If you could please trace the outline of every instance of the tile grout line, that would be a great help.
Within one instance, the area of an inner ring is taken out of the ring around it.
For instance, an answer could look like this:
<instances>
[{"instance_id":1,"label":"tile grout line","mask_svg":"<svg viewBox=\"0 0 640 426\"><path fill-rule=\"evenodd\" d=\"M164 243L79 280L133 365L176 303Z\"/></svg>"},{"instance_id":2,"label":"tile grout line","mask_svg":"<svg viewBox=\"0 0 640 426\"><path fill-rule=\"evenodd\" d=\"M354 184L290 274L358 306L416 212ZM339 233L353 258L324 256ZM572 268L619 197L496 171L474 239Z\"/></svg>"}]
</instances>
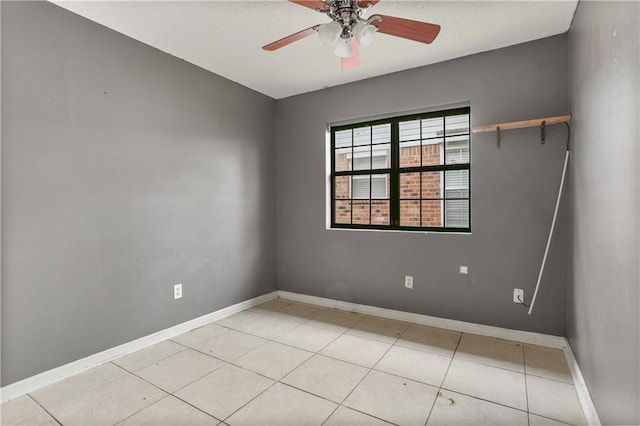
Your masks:
<instances>
[{"instance_id":1,"label":"tile grout line","mask_svg":"<svg viewBox=\"0 0 640 426\"><path fill-rule=\"evenodd\" d=\"M234 364L231 362L214 357L213 355L207 354L196 349L183 345L187 348L192 349L198 352L211 357L219 360L227 364L241 369L268 379L273 381L273 383L242 405L228 415L224 419L220 420L214 416L212 416L204 411L179 397L174 393L189 386L199 380L217 371L224 367L220 367L212 371L182 387L169 394L176 398L197 409L203 412L209 416L223 423L232 416L237 412L242 409L264 393L273 387L278 383L281 383L280 380L276 380L272 378L256 372L247 369L241 366ZM257 347L252 349L246 353L242 355L235 358L234 361L249 353L271 342L275 342L271 339L267 339L261 336L258 336L241 330L237 330L227 326L221 325L220 326L228 328L228 329L252 336L261 338L266 341ZM290 305L291 304L286 304L283 308ZM241 312L248 311L246 310ZM179 344L181 343L175 342Z\"/></svg>"},{"instance_id":2,"label":"tile grout line","mask_svg":"<svg viewBox=\"0 0 640 426\"><path fill-rule=\"evenodd\" d=\"M393 425L396 424L375 416L369 413L365 413L361 411L345 405L344 402L369 374L373 369L373 365L364 376L342 400L343 401L337 403L325 397L313 393L304 389L299 388L293 385L279 381L282 384L304 392L313 396L321 398L337 405L331 414L323 421L322 425L324 425L339 408L342 407L356 411L363 414ZM345 329L344 331L318 351L314 353L314 355L295 368L284 376L283 379L299 368L311 358L316 355L342 362L358 367L367 369L368 367L319 353L325 348L342 336L347 335L348 331L367 318L372 316L355 313L354 314L364 316L356 322L350 327ZM391 345L374 365L375 366L395 344L391 344ZM366 338L359 336L354 336L380 343L380 341ZM333 309L344 312L349 312L334 308Z\"/></svg>"},{"instance_id":3,"label":"tile grout line","mask_svg":"<svg viewBox=\"0 0 640 426\"><path fill-rule=\"evenodd\" d=\"M320 426L324 426L326 423L335 413L342 405L341 404L337 404L333 411L332 411L326 419L322 422Z\"/></svg>"},{"instance_id":4,"label":"tile grout line","mask_svg":"<svg viewBox=\"0 0 640 426\"><path fill-rule=\"evenodd\" d=\"M443 390L461 395L474 399L507 408L521 412L527 414L527 411L523 409L507 405L503 403L498 402L480 397L455 390L442 387L442 391ZM555 418L551 420L556 420ZM541 416L544 417L546 416ZM546 417L549 418L551 417Z\"/></svg>"},{"instance_id":5,"label":"tile grout line","mask_svg":"<svg viewBox=\"0 0 640 426\"><path fill-rule=\"evenodd\" d=\"M386 355L395 345L395 344L399 339L405 333L409 326L407 326L400 336L394 341L380 358L370 367L368 372L362 378L345 397L340 404L340 405L348 408L352 408L343 404L371 373L375 367ZM366 414L372 416L368 412ZM364 320L364 318L359 322L358 323ZM371 416L373 417L377 418L379 417ZM381 419L385 421L387 420Z\"/></svg>"},{"instance_id":6,"label":"tile grout line","mask_svg":"<svg viewBox=\"0 0 640 426\"><path fill-rule=\"evenodd\" d=\"M274 381L274 383L253 398L252 398L233 412L228 416L223 419L223 423L224 422L231 417L236 413L241 410L249 404L267 391L273 387L278 383L304 392L310 395L324 399L327 401L335 404L335 402L311 393L302 389L297 388L281 381L282 380L302 365L319 352L306 351L312 353L312 355L300 364L290 371L286 373L283 377L277 380L260 374L241 366L235 366L249 372L262 376ZM312 318L313 318L328 310L329 309L324 309L304 321L296 327L294 329L307 322ZM279 336L274 336L273 339L266 339L267 341L265 345L270 342L282 344L296 349L301 349L272 340ZM342 404L337 404L336 408L332 412L324 421L325 423ZM340 337L344 332L337 336L334 340ZM288 306L292 304L288 304L283 307ZM254 350L247 352L248 354ZM286 332L291 331L290 329ZM331 343L330 341L327 345ZM235 359L239 359L239 357Z\"/></svg>"},{"instance_id":7,"label":"tile grout line","mask_svg":"<svg viewBox=\"0 0 640 426\"><path fill-rule=\"evenodd\" d=\"M223 419L222 422L226 424L226 420L233 416L236 413L244 408L252 402L277 384L281 382L278 381L274 381L274 383L273 383L253 397L239 407Z\"/></svg>"},{"instance_id":8,"label":"tile grout line","mask_svg":"<svg viewBox=\"0 0 640 426\"><path fill-rule=\"evenodd\" d=\"M171 396L171 395L167 393L167 394L161 398L157 401L150 405L142 408L129 415L113 424L112 426L117 426L123 422L150 407L158 403ZM163 391L164 392L166 393L167 392Z\"/></svg>"},{"instance_id":9,"label":"tile grout line","mask_svg":"<svg viewBox=\"0 0 640 426\"><path fill-rule=\"evenodd\" d=\"M353 408L343 405L343 403L353 391L371 371L373 368L372 366L367 373L345 398L339 404L325 397L321 396L287 383L281 381L296 370L314 356L317 355L340 361L363 368L367 368L366 367L335 358L320 354L320 351L333 342L345 334L362 321L363 321L370 315L363 315L355 312L356 315L362 315L362 318L346 329L334 339L321 349L315 352L306 351L312 353L312 355L281 378L275 381L272 385L240 407L222 421L225 421L265 392L272 387L279 383L285 386L295 389L312 396L319 398L336 405L336 407L332 412L323 422L323 424L336 412L338 408L342 406L349 409ZM304 324L304 323L330 309L324 309L301 323L300 325ZM275 341L276 336L272 339L266 339L274 343L278 343L297 349L296 347ZM266 377L261 374L240 366L236 366L249 372ZM393 424L383 419L380 419L368 413L362 413L371 417ZM391 345L380 359L394 346ZM338 311L343 311L338 309L334 309ZM274 380L272 377L268 379ZM358 410L354 410L359 412Z\"/></svg>"},{"instance_id":10,"label":"tile grout line","mask_svg":"<svg viewBox=\"0 0 640 426\"><path fill-rule=\"evenodd\" d=\"M503 403L487 399L474 395L463 392L459 390L451 389L444 387L444 379L440 390L444 390L466 396L475 399L497 405L515 410L526 413L528 417L528 410L524 410L521 408L514 407ZM497 367L490 365L471 361L461 360L464 362L495 368L499 368L503 370L511 372L511 373L524 374L520 372L508 369ZM457 353L460 344L462 340L464 334L474 334L472 333L463 332L460 338L458 345L454 354ZM515 343L524 344L521 342L512 341ZM452 361L453 363L453 356Z\"/></svg>"},{"instance_id":11,"label":"tile grout line","mask_svg":"<svg viewBox=\"0 0 640 426\"><path fill-rule=\"evenodd\" d=\"M525 351L525 345L522 341L521 343L522 347L522 356L523 364L524 378L525 392L527 412L527 422L528 426L531 426L531 416L529 404L528 386L527 381L527 367Z\"/></svg>"},{"instance_id":12,"label":"tile grout line","mask_svg":"<svg viewBox=\"0 0 640 426\"><path fill-rule=\"evenodd\" d=\"M452 354L446 371L442 379L437 391L436 396L432 405L429 411L427 418L425 422L425 426L427 425L432 414L435 406L443 388L444 383L448 374L452 364L455 356L462 340L464 333L460 333L456 346Z\"/></svg>"},{"instance_id":13,"label":"tile grout line","mask_svg":"<svg viewBox=\"0 0 640 426\"><path fill-rule=\"evenodd\" d=\"M171 341L171 342L181 346L183 348L162 358L157 360L152 363L134 371L139 371L152 365L156 363L164 361L171 357L176 355L188 349L193 349L189 347L181 344L170 339L163 341L163 342L167 341ZM120 359L125 357L121 357L107 362L107 363L112 364L117 367L122 369L127 372L133 374L133 372L122 366L116 362Z\"/></svg>"},{"instance_id":14,"label":"tile grout line","mask_svg":"<svg viewBox=\"0 0 640 426\"><path fill-rule=\"evenodd\" d=\"M461 359L460 361L484 366L501 370L514 373L524 374L524 369L521 371L496 365L478 361L472 360ZM559 379L532 373L527 373L528 376L530 376L542 379L575 386L575 384L571 381L563 380ZM524 347L525 343L518 341L511 341L511 342L519 344ZM474 334L470 333L464 332L464 334ZM524 367L524 361L523 364Z\"/></svg>"},{"instance_id":15,"label":"tile grout line","mask_svg":"<svg viewBox=\"0 0 640 426\"><path fill-rule=\"evenodd\" d=\"M114 363L112 361L108 361L101 365L109 364L116 368L121 370L125 372L125 374L114 379L105 382L98 386L87 391L87 392L69 400L59 405L59 407L63 407L63 406L73 402L90 393L94 392L120 380L126 379L129 375L131 376L140 377L123 367ZM25 395L27 395L46 411L58 424L63 425L65 424L57 418L37 400L34 396L29 393ZM147 408L156 402L139 410L132 414L132 415ZM125 419L120 419L116 424L124 420ZM168 393L167 392L161 389L163 393ZM156 386L151 383L151 385ZM131 417L128 416L124 418Z\"/></svg>"},{"instance_id":16,"label":"tile grout line","mask_svg":"<svg viewBox=\"0 0 640 426\"><path fill-rule=\"evenodd\" d=\"M109 380L101 384L86 391L86 393L79 395L64 402L60 404L56 407L52 407L51 410L46 408L44 404L37 400L37 398L31 393L37 392L45 388L41 388L29 393L22 396L27 396L34 401L38 405L57 422L61 425L64 424L54 416L50 411L55 408L61 407L74 401L82 397L87 394L98 390L110 384L126 377L125 373L124 375ZM128 374L128 371L118 365L112 365L117 369L121 370ZM52 384L50 386L61 382L68 379L68 378ZM100 366L113 363L109 361ZM101 367L99 366L94 368Z\"/></svg>"},{"instance_id":17,"label":"tile grout line","mask_svg":"<svg viewBox=\"0 0 640 426\"><path fill-rule=\"evenodd\" d=\"M266 341L262 342L257 346L251 349L244 354L241 355L234 358L230 361L217 357L209 353L207 353L197 348L184 345L186 349L190 349L201 354L205 355L229 364L236 365L232 363L249 353L269 343L270 341L269 339L265 339L261 337L248 333L236 330L231 330L253 337L257 337ZM215 337L208 340L201 343L205 343L216 338Z\"/></svg>"},{"instance_id":18,"label":"tile grout line","mask_svg":"<svg viewBox=\"0 0 640 426\"><path fill-rule=\"evenodd\" d=\"M323 426L333 414L341 407L352 410L377 419L389 424L396 425L393 423L375 416L369 413L365 413L361 411L343 404L344 402L350 395L360 384L373 369L373 367L369 368L349 361L344 360L320 353L321 351L341 337L347 335L361 338L375 342L388 344L388 342L384 342L377 340L355 335L348 334L349 330L351 330L358 324L367 318L373 316L354 313L354 314L364 316L349 327L344 326L345 330L340 333L332 340L317 351L312 356L283 377L283 379L294 372L316 355L355 366L361 368L370 369L341 402L337 402L311 392L288 383L280 382L284 385L288 386L306 393L326 400L337 405L333 412L325 420L322 424ZM378 361L378 363L395 344L394 342L385 352ZM334 331L323 328L310 325L307 326L323 330ZM298 349L297 347L280 342L276 342ZM331 308L339 311L352 313L335 308ZM314 317L325 311L330 309L326 309L314 316ZM312 317L300 325L302 325L309 321ZM400 378L403 378L401 376L393 375ZM342 326L334 325L337 327L344 327Z\"/></svg>"},{"instance_id":19,"label":"tile grout line","mask_svg":"<svg viewBox=\"0 0 640 426\"><path fill-rule=\"evenodd\" d=\"M117 422L114 426L128 418L142 411L171 396L179 400L203 413L221 423L221 420L188 402L177 396L173 393L161 388L157 385L131 371L122 368L126 371L133 376L149 384L162 392L166 394L166 395L153 403L135 412L121 420ZM193 383L198 380L214 372L220 368L216 368L216 369L195 380L189 384ZM184 387L184 386L174 391L175 393Z\"/></svg>"},{"instance_id":20,"label":"tile grout line","mask_svg":"<svg viewBox=\"0 0 640 426\"><path fill-rule=\"evenodd\" d=\"M237 329L232 327L221 324L219 324L220 326L254 336L280 343L274 340L275 339L295 329L311 320L313 318L319 315L328 310L329 309L321 309L316 313L308 317L292 315L298 318L303 318L303 320L293 327L279 334L269 338L270 337L261 336L241 329ZM277 317L282 313L278 311L280 311L291 305L297 302L292 302L278 309L268 312L259 312L247 310L238 312L249 312L258 314L264 317L268 317L282 320L290 322L295 322L295 321L284 318Z\"/></svg>"},{"instance_id":21,"label":"tile grout line","mask_svg":"<svg viewBox=\"0 0 640 426\"><path fill-rule=\"evenodd\" d=\"M273 381L275 382L256 395L231 413L222 420L220 420L224 423L231 417L236 413L241 410L253 401L272 388L277 384L279 383L285 386L289 386L295 389L298 389L294 387L285 383L282 383L281 380L293 371L299 367L300 366L298 366L286 374L280 379L276 380L270 377L268 377L264 375L253 371L241 366L223 360L223 362L225 362L236 367L257 375L261 376ZM263 344L258 347L260 347L264 346L270 342L284 344L273 340L274 339L280 336L275 336L271 339L267 339L261 336L257 336L266 340ZM257 349L258 348L255 348L236 358L236 360ZM245 332L241 330L237 330L233 329L234 331L238 331L252 336L256 336L253 334ZM335 412L340 405L339 403L338 405L327 418L325 421ZM315 315L311 316L314 317L318 315L319 315L323 312L327 310L328 309L323 309ZM300 389L302 391L313 396L318 397L318 396L304 390ZM291 305L293 303L290 303L277 310L280 310L287 306ZM301 365L313 356L313 355L306 360L299 365ZM309 320L305 320L307 321L304 321L300 324L298 326L303 324ZM325 398L322 398L332 403L335 403ZM293 348L295 347L288 345L287 345L285 346L289 346ZM316 354L310 351L306 351L314 354ZM206 354L206 355L211 356L213 355ZM265 314L263 315L267 315L269 314ZM335 338L337 339L339 336ZM300 348L296 348L294 349L298 349ZM293 328L297 328L297 325L296 327ZM290 331L289 329L287 332ZM187 384L185 387L188 386ZM215 371L219 369L214 370ZM209 373L210 374L214 372ZM190 383L191 384L195 382ZM178 398L177 395L176 398Z\"/></svg>"},{"instance_id":22,"label":"tile grout line","mask_svg":"<svg viewBox=\"0 0 640 426\"><path fill-rule=\"evenodd\" d=\"M56 417L46 408L29 393L28 392L27 396L33 401L41 408L45 411L45 413L49 415L56 423L63 426L63 423Z\"/></svg>"},{"instance_id":23,"label":"tile grout line","mask_svg":"<svg viewBox=\"0 0 640 426\"><path fill-rule=\"evenodd\" d=\"M350 330L358 324L366 319L369 316L356 313L352 314L363 316L359 320L354 323L349 327L343 326L338 327L345 327L345 329L332 340L320 349L312 354L313 355L282 377L278 382L284 385L297 389L306 393L326 400L337 405L330 415L323 421L322 425L337 411L339 407L343 406L342 402L343 403L349 395L346 396L341 402L337 403L326 398L322 396L314 394L306 390L297 387L290 384L281 382L281 380L285 378L299 368L315 355L322 356L339 361L345 362L358 367L367 368L362 366L342 360L325 355L320 353L321 351L341 337L345 335ZM327 308L310 317L300 325L302 325L310 321L311 319L316 317L327 311L331 310L331 308ZM359 383L353 388L355 389L368 373L367 373ZM338 309L334 309L334 311L338 311L347 312ZM339 326L337 324L331 324L337 327ZM312 327L312 325L308 325Z\"/></svg>"}]
</instances>

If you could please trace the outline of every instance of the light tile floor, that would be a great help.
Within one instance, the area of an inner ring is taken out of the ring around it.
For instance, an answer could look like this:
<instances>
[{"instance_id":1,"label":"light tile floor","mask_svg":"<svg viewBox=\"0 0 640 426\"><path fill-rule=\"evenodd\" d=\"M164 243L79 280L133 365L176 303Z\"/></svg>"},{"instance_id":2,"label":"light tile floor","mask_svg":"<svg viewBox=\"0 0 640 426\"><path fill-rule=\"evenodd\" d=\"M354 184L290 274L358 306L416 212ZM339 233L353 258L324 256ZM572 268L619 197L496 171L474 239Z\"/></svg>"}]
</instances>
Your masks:
<instances>
[{"instance_id":1,"label":"light tile floor","mask_svg":"<svg viewBox=\"0 0 640 426\"><path fill-rule=\"evenodd\" d=\"M175 425L349 425L543 425L584 424L585 420L562 351L532 345L446 330L276 299L134 353L3 404L1 409L2 425Z\"/></svg>"}]
</instances>

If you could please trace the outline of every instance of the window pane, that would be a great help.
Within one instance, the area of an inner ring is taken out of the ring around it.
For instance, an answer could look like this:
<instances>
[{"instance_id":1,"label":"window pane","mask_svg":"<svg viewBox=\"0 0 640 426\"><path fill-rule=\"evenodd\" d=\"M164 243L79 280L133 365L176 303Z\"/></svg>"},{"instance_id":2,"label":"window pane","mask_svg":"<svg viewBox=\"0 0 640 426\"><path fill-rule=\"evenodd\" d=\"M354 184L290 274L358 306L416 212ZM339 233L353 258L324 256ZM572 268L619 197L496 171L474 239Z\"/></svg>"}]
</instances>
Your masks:
<instances>
[{"instance_id":1,"label":"window pane","mask_svg":"<svg viewBox=\"0 0 640 426\"><path fill-rule=\"evenodd\" d=\"M399 135L400 141L416 140L420 140L420 120L415 120L413 121L399 122Z\"/></svg>"},{"instance_id":2,"label":"window pane","mask_svg":"<svg viewBox=\"0 0 640 426\"><path fill-rule=\"evenodd\" d=\"M447 138L446 147L446 164L461 164L470 162L469 139L468 135L463 136L458 136Z\"/></svg>"},{"instance_id":3,"label":"window pane","mask_svg":"<svg viewBox=\"0 0 640 426\"><path fill-rule=\"evenodd\" d=\"M349 199L349 176L339 176L335 178L335 189L334 193L336 199Z\"/></svg>"},{"instance_id":4,"label":"window pane","mask_svg":"<svg viewBox=\"0 0 640 426\"><path fill-rule=\"evenodd\" d=\"M422 142L422 165L425 166L435 165L439 165L443 164L444 154L442 151L443 143L443 139L430 139Z\"/></svg>"},{"instance_id":5,"label":"window pane","mask_svg":"<svg viewBox=\"0 0 640 426\"><path fill-rule=\"evenodd\" d=\"M420 199L420 173L401 173L400 176L400 199Z\"/></svg>"},{"instance_id":6,"label":"window pane","mask_svg":"<svg viewBox=\"0 0 640 426\"><path fill-rule=\"evenodd\" d=\"M454 135L467 134L469 133L469 115L467 114L460 115L450 116L445 117L446 136Z\"/></svg>"},{"instance_id":7,"label":"window pane","mask_svg":"<svg viewBox=\"0 0 640 426\"><path fill-rule=\"evenodd\" d=\"M335 223L344 224L351 224L351 201L347 200L335 200Z\"/></svg>"},{"instance_id":8,"label":"window pane","mask_svg":"<svg viewBox=\"0 0 640 426\"><path fill-rule=\"evenodd\" d=\"M416 201L400 201L400 226L420 226L420 200Z\"/></svg>"},{"instance_id":9,"label":"window pane","mask_svg":"<svg viewBox=\"0 0 640 426\"><path fill-rule=\"evenodd\" d=\"M367 126L368 127L364 127L358 128L353 130L353 145L367 145L371 143L371 127Z\"/></svg>"},{"instance_id":10,"label":"window pane","mask_svg":"<svg viewBox=\"0 0 640 426\"><path fill-rule=\"evenodd\" d=\"M420 166L420 148L419 143L415 142L407 142L399 144L399 161L400 167L416 167Z\"/></svg>"},{"instance_id":11,"label":"window pane","mask_svg":"<svg viewBox=\"0 0 640 426\"><path fill-rule=\"evenodd\" d=\"M335 150L335 171L346 171L351 170L351 148L342 148Z\"/></svg>"},{"instance_id":12,"label":"window pane","mask_svg":"<svg viewBox=\"0 0 640 426\"><path fill-rule=\"evenodd\" d=\"M372 149L373 158L372 159L372 166L374 169L389 168L391 167L391 144L383 144L381 145L373 146Z\"/></svg>"},{"instance_id":13,"label":"window pane","mask_svg":"<svg viewBox=\"0 0 640 426\"><path fill-rule=\"evenodd\" d=\"M367 145L368 146L362 146L354 147L353 152L353 170L367 170L371 169L371 146Z\"/></svg>"},{"instance_id":14,"label":"window pane","mask_svg":"<svg viewBox=\"0 0 640 426\"><path fill-rule=\"evenodd\" d=\"M388 198L388 175L384 174L379 175L372 175L371 192L371 198L373 199Z\"/></svg>"},{"instance_id":15,"label":"window pane","mask_svg":"<svg viewBox=\"0 0 640 426\"><path fill-rule=\"evenodd\" d=\"M390 202L387 200L383 201L381 200L372 201L371 216L371 223L378 225L390 225Z\"/></svg>"},{"instance_id":16,"label":"window pane","mask_svg":"<svg viewBox=\"0 0 640 426\"><path fill-rule=\"evenodd\" d=\"M385 143L391 141L391 124L385 124L372 127L372 143Z\"/></svg>"},{"instance_id":17,"label":"window pane","mask_svg":"<svg viewBox=\"0 0 640 426\"><path fill-rule=\"evenodd\" d=\"M446 218L446 227L462 227L469 228L469 200L445 200Z\"/></svg>"},{"instance_id":18,"label":"window pane","mask_svg":"<svg viewBox=\"0 0 640 426\"><path fill-rule=\"evenodd\" d=\"M351 146L352 142L352 131L353 130L350 129L346 130L335 132L335 148Z\"/></svg>"},{"instance_id":19,"label":"window pane","mask_svg":"<svg viewBox=\"0 0 640 426\"><path fill-rule=\"evenodd\" d=\"M439 200L423 200L421 205L422 211L422 226L429 227L442 227L442 211L443 201Z\"/></svg>"},{"instance_id":20,"label":"window pane","mask_svg":"<svg viewBox=\"0 0 640 426\"><path fill-rule=\"evenodd\" d=\"M466 190L468 193L469 187L469 170L450 170L445 172L445 191L454 190Z\"/></svg>"},{"instance_id":21,"label":"window pane","mask_svg":"<svg viewBox=\"0 0 640 426\"><path fill-rule=\"evenodd\" d=\"M353 219L352 224L370 224L370 201L366 200L367 201L361 200L353 200Z\"/></svg>"},{"instance_id":22,"label":"window pane","mask_svg":"<svg viewBox=\"0 0 640 426\"><path fill-rule=\"evenodd\" d=\"M442 198L443 172L438 171L436 172L422 172L422 193L421 198L428 198L432 199L437 198Z\"/></svg>"},{"instance_id":23,"label":"window pane","mask_svg":"<svg viewBox=\"0 0 640 426\"><path fill-rule=\"evenodd\" d=\"M351 176L351 198L356 199L370 199L370 175L361 175L357 176Z\"/></svg>"},{"instance_id":24,"label":"window pane","mask_svg":"<svg viewBox=\"0 0 640 426\"><path fill-rule=\"evenodd\" d=\"M422 120L422 138L425 139L436 138L440 138L444 136L444 121L442 117L433 118L427 119Z\"/></svg>"}]
</instances>

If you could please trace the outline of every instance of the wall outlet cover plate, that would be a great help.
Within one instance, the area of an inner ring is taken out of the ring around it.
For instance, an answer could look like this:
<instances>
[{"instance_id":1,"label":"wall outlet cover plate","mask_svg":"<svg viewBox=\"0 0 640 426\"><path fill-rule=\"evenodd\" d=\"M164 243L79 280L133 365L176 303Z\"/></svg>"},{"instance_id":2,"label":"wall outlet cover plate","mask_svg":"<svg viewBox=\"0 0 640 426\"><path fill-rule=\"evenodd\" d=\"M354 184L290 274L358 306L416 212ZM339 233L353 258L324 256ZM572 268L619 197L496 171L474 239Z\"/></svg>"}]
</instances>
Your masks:
<instances>
[{"instance_id":1,"label":"wall outlet cover plate","mask_svg":"<svg viewBox=\"0 0 640 426\"><path fill-rule=\"evenodd\" d=\"M524 301L524 290L515 288L513 291L513 302L516 303L523 303Z\"/></svg>"},{"instance_id":2,"label":"wall outlet cover plate","mask_svg":"<svg viewBox=\"0 0 640 426\"><path fill-rule=\"evenodd\" d=\"M174 285L174 299L177 299L182 298L182 284L178 284Z\"/></svg>"},{"instance_id":3,"label":"wall outlet cover plate","mask_svg":"<svg viewBox=\"0 0 640 426\"><path fill-rule=\"evenodd\" d=\"M409 289L413 289L413 276L405 276L405 287Z\"/></svg>"}]
</instances>

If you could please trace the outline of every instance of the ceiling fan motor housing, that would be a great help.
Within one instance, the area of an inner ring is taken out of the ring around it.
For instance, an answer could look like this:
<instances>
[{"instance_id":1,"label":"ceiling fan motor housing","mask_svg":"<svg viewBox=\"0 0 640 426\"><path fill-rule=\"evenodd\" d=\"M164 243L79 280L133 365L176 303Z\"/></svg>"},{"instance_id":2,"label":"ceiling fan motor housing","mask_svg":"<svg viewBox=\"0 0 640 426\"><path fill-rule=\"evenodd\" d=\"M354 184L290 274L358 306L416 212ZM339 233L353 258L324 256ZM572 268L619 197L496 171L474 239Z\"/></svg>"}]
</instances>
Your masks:
<instances>
[{"instance_id":1,"label":"ceiling fan motor housing","mask_svg":"<svg viewBox=\"0 0 640 426\"><path fill-rule=\"evenodd\" d=\"M360 22L367 22L362 17L362 15L370 6L363 8L359 6L356 0L331 0L326 2L326 10L319 10L325 13L333 20L338 22L346 29L350 30L355 23Z\"/></svg>"}]
</instances>

